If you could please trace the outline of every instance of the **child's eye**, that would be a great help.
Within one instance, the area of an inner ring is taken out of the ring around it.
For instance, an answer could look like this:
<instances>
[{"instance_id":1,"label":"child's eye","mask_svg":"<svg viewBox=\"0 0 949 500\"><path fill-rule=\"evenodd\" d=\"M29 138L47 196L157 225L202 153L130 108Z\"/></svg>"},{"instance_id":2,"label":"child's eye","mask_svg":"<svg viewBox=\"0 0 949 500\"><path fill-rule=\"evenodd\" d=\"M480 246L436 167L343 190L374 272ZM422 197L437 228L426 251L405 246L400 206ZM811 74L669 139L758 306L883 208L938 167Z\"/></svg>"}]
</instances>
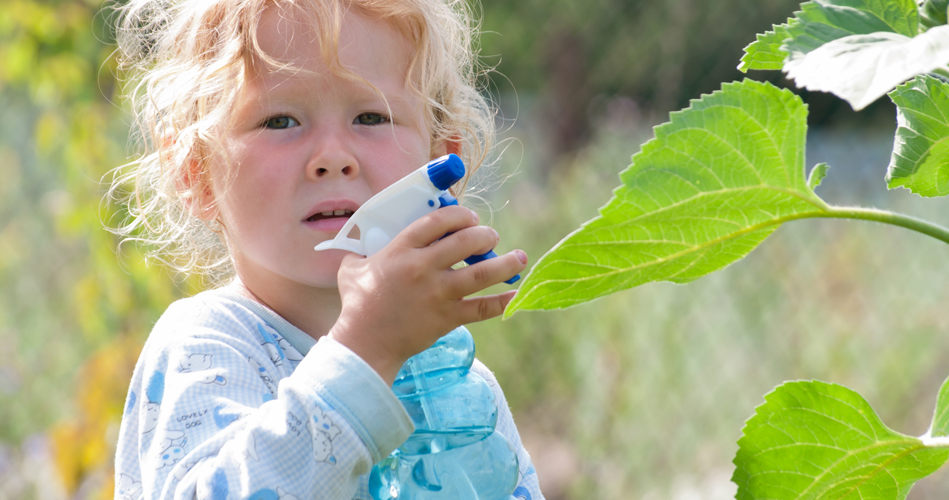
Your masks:
<instances>
[{"instance_id":1,"label":"child's eye","mask_svg":"<svg viewBox=\"0 0 949 500\"><path fill-rule=\"evenodd\" d=\"M387 123L390 121L389 117L383 114L377 113L363 113L356 117L353 124L362 125L378 125Z\"/></svg>"},{"instance_id":2,"label":"child's eye","mask_svg":"<svg viewBox=\"0 0 949 500\"><path fill-rule=\"evenodd\" d=\"M299 122L294 118L287 116L275 116L267 119L262 125L264 128L273 129L285 129L298 126Z\"/></svg>"}]
</instances>

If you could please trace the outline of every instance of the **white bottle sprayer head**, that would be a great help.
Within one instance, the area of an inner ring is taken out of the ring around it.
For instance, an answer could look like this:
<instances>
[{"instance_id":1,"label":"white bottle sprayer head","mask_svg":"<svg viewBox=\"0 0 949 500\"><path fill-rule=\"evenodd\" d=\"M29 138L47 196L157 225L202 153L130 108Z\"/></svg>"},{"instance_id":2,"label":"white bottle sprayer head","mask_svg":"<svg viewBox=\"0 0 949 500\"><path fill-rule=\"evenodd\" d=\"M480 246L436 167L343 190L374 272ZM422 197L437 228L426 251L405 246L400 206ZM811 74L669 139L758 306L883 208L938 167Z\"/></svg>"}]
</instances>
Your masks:
<instances>
[{"instance_id":1,"label":"white bottle sprayer head","mask_svg":"<svg viewBox=\"0 0 949 500\"><path fill-rule=\"evenodd\" d=\"M414 221L454 200L446 190L465 175L465 166L458 156L452 154L441 157L432 161L394 183L368 200L353 214L334 239L323 242L316 246L316 250L338 249L350 251L365 256L369 256L379 251L402 230ZM352 237L354 230L358 230L358 237Z\"/></svg>"},{"instance_id":2,"label":"white bottle sprayer head","mask_svg":"<svg viewBox=\"0 0 949 500\"><path fill-rule=\"evenodd\" d=\"M450 154L433 160L384 189L371 198L353 214L334 239L322 242L314 248L318 251L332 249L346 250L364 256L371 256L380 250L412 222L444 206L457 205L457 200L446 191L465 175L465 167L458 155ZM470 265L496 256L493 250L481 255L474 255L464 260ZM518 275L506 282L513 283L519 279Z\"/></svg>"}]
</instances>

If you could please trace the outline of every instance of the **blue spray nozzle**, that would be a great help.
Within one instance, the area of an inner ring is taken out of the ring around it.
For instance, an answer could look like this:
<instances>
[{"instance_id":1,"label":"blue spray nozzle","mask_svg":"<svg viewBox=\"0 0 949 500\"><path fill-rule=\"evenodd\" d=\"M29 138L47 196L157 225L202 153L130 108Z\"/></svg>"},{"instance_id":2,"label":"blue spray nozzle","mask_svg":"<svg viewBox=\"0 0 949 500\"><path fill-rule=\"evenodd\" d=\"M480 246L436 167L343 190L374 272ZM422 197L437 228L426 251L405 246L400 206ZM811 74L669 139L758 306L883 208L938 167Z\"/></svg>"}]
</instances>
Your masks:
<instances>
[{"instance_id":1,"label":"blue spray nozzle","mask_svg":"<svg viewBox=\"0 0 949 500\"><path fill-rule=\"evenodd\" d=\"M449 154L433 161L428 164L427 172L430 180L437 189L442 190L446 190L459 180L464 177L466 169L463 162L456 154Z\"/></svg>"}]
</instances>

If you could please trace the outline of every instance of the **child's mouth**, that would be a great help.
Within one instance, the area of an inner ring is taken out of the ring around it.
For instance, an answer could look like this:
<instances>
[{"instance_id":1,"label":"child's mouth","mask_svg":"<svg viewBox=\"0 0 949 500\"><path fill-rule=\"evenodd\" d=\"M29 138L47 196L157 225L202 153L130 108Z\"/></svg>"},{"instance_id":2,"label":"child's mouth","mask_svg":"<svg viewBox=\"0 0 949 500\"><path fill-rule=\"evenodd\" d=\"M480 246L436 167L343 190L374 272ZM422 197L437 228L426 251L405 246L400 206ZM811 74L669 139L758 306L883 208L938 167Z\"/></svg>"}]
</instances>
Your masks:
<instances>
[{"instance_id":1,"label":"child's mouth","mask_svg":"<svg viewBox=\"0 0 949 500\"><path fill-rule=\"evenodd\" d=\"M313 222L321 220L337 218L344 217L348 217L352 215L353 211L347 210L337 210L333 211L330 211L318 213L312 215L306 219L309 222Z\"/></svg>"}]
</instances>

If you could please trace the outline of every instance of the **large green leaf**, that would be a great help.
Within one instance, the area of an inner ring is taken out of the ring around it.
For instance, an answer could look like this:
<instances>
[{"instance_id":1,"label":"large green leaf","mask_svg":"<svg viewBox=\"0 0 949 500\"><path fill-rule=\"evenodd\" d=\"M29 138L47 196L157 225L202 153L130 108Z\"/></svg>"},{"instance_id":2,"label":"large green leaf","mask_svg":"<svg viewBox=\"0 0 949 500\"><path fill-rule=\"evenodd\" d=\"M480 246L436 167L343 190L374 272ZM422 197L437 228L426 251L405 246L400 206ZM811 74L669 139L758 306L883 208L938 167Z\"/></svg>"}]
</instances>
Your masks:
<instances>
[{"instance_id":1,"label":"large green leaf","mask_svg":"<svg viewBox=\"0 0 949 500\"><path fill-rule=\"evenodd\" d=\"M750 70L781 70L788 53L780 48L790 36L788 32L788 25L795 21L789 19L788 24L774 25L772 30L756 36L756 40L746 47L738 69L743 72Z\"/></svg>"},{"instance_id":2,"label":"large green leaf","mask_svg":"<svg viewBox=\"0 0 949 500\"><path fill-rule=\"evenodd\" d=\"M746 47L739 69L745 71L750 69L763 70L782 69L785 61L801 57L825 44L848 36L887 32L913 37L918 33L918 11L914 0L814 0L801 4L801 9L786 24L773 26L773 30L757 36L757 40Z\"/></svg>"},{"instance_id":3,"label":"large green leaf","mask_svg":"<svg viewBox=\"0 0 949 500\"><path fill-rule=\"evenodd\" d=\"M947 24L947 8L949 8L949 0L925 0L919 9L920 19L920 23L928 28Z\"/></svg>"},{"instance_id":4,"label":"large green leaf","mask_svg":"<svg viewBox=\"0 0 949 500\"><path fill-rule=\"evenodd\" d=\"M916 36L918 32L918 12L915 0L815 0L801 4L801 11L795 13L799 22L791 24L788 29L790 37L787 47L791 58L797 57L817 48L824 44L847 36L885 32L891 32L910 37Z\"/></svg>"},{"instance_id":5,"label":"large green leaf","mask_svg":"<svg viewBox=\"0 0 949 500\"><path fill-rule=\"evenodd\" d=\"M776 500L806 499L863 500L903 500L916 481L934 472L949 459L949 449L945 440L926 437L919 439L892 431L883 424L867 402L858 394L842 386L813 381L785 383L766 396L766 401L746 424L735 460L736 469L732 479L738 486L737 500L763 499ZM935 418L946 413L947 397L940 397ZM945 384L941 396L947 391Z\"/></svg>"},{"instance_id":6,"label":"large green leaf","mask_svg":"<svg viewBox=\"0 0 949 500\"><path fill-rule=\"evenodd\" d=\"M867 35L853 35L831 41L804 55L790 58L783 67L787 74L798 86L814 91L830 92L849 102L856 111L862 109L900 84L917 75L927 73L949 64L949 26L938 26L912 38L897 33L879 32Z\"/></svg>"},{"instance_id":7,"label":"large green leaf","mask_svg":"<svg viewBox=\"0 0 949 500\"><path fill-rule=\"evenodd\" d=\"M563 308L651 281L687 282L722 268L746 255L784 221L819 216L829 208L815 195L804 176L804 152L807 109L798 96L769 84L746 79L739 83L725 84L721 90L693 101L688 109L671 114L671 121L655 128L655 136L632 159L632 165L620 175L623 182L599 216L569 235L538 261L505 312L506 317L518 310Z\"/></svg>"},{"instance_id":8,"label":"large green leaf","mask_svg":"<svg viewBox=\"0 0 949 500\"><path fill-rule=\"evenodd\" d=\"M921 196L932 197L949 194L949 84L935 77L921 76L895 89L889 95L897 107L897 128L892 155L886 178L889 188L904 187Z\"/></svg>"}]
</instances>

